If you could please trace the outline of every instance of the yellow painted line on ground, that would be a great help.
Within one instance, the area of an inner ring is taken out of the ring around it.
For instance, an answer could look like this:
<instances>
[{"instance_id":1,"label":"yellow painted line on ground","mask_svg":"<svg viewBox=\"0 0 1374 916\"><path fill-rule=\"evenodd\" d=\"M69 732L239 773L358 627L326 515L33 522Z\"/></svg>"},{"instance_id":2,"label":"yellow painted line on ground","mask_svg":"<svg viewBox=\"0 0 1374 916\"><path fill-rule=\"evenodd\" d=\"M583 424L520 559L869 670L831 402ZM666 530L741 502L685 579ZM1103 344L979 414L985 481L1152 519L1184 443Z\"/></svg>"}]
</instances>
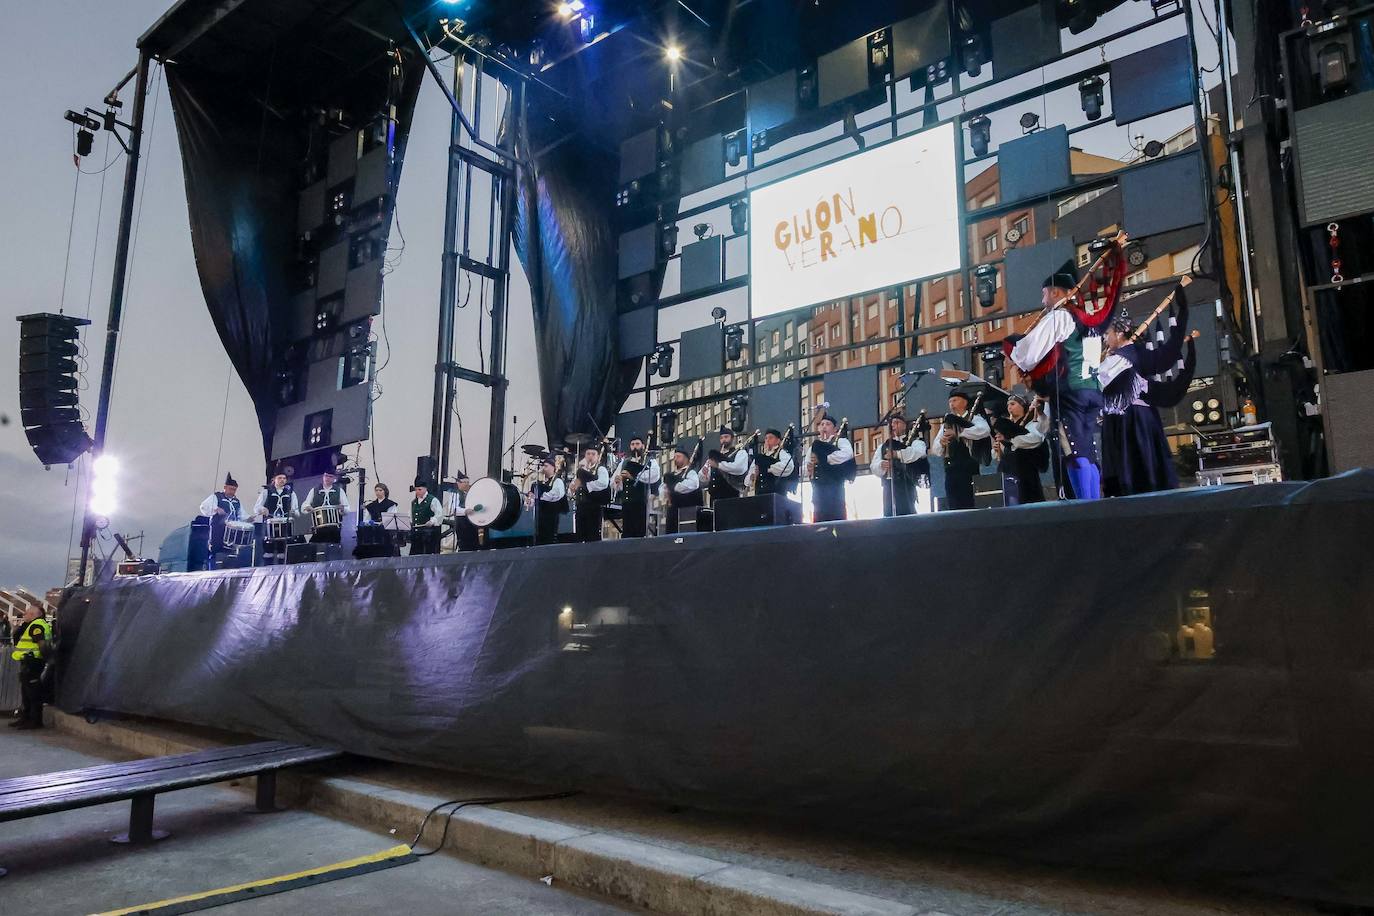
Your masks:
<instances>
[{"instance_id":1,"label":"yellow painted line on ground","mask_svg":"<svg viewBox=\"0 0 1374 916\"><path fill-rule=\"evenodd\" d=\"M257 889L312 876L326 874L336 871L409 855L412 851L410 846L402 844L380 852L328 865L293 873L173 898L146 904L94 914L94 916L130 916L170 906L252 889Z\"/></svg>"}]
</instances>

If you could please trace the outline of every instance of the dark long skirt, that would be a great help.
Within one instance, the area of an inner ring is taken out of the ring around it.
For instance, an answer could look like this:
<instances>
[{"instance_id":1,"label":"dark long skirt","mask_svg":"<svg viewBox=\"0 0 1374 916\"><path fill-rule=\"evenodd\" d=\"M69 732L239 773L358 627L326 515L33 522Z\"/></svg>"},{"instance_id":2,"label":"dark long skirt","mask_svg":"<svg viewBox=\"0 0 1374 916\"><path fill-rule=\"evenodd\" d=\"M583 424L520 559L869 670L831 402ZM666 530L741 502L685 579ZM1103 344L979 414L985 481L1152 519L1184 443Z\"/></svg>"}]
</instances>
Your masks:
<instances>
[{"instance_id":1,"label":"dark long skirt","mask_svg":"<svg viewBox=\"0 0 1374 916\"><path fill-rule=\"evenodd\" d=\"M1102 425L1103 493L1107 496L1121 496L1174 489L1178 487L1178 478L1159 415L1153 407L1132 404L1124 414L1105 414Z\"/></svg>"}]
</instances>

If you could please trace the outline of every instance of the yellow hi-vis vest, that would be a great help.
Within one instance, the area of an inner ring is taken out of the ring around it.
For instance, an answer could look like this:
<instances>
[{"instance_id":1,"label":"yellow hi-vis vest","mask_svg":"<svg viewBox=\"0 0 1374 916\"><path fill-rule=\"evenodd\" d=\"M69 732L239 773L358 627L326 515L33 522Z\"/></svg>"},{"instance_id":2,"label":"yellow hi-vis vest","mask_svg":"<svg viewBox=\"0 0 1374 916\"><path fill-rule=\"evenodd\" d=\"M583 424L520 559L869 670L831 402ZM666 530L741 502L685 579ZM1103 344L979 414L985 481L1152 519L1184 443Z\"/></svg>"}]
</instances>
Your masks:
<instances>
[{"instance_id":1,"label":"yellow hi-vis vest","mask_svg":"<svg viewBox=\"0 0 1374 916\"><path fill-rule=\"evenodd\" d=\"M27 656L38 658L42 657L40 642L48 638L49 625L44 618L39 617L22 627L12 652L12 659L21 660Z\"/></svg>"}]
</instances>

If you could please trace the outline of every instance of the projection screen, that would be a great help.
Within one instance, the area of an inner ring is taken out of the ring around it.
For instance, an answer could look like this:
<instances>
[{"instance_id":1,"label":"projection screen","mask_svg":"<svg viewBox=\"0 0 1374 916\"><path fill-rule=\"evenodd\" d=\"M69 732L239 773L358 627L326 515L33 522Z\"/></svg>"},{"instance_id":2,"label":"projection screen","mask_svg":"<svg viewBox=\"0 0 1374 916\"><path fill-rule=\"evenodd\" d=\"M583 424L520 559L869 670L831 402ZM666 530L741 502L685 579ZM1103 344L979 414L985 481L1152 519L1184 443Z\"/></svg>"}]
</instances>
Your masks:
<instances>
[{"instance_id":1,"label":"projection screen","mask_svg":"<svg viewBox=\"0 0 1374 916\"><path fill-rule=\"evenodd\" d=\"M954 123L949 122L814 169L750 190L750 302L754 319L960 269L960 224L957 200L956 135Z\"/></svg>"}]
</instances>

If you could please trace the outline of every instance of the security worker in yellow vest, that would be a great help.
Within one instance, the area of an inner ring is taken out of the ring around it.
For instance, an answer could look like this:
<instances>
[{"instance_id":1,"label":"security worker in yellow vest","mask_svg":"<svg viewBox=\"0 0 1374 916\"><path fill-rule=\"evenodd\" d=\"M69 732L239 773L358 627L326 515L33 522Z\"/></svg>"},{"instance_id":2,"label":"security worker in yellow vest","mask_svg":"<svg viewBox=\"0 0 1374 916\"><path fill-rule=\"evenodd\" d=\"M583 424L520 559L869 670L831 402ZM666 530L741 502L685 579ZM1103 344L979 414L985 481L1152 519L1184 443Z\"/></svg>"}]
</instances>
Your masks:
<instances>
[{"instance_id":1,"label":"security worker in yellow vest","mask_svg":"<svg viewBox=\"0 0 1374 916\"><path fill-rule=\"evenodd\" d=\"M22 704L21 715L11 726L20 729L37 729L43 727L42 711L43 699L42 677L47 657L51 652L51 629L40 608L34 608L25 614L15 632L14 647L10 656L18 662Z\"/></svg>"}]
</instances>

